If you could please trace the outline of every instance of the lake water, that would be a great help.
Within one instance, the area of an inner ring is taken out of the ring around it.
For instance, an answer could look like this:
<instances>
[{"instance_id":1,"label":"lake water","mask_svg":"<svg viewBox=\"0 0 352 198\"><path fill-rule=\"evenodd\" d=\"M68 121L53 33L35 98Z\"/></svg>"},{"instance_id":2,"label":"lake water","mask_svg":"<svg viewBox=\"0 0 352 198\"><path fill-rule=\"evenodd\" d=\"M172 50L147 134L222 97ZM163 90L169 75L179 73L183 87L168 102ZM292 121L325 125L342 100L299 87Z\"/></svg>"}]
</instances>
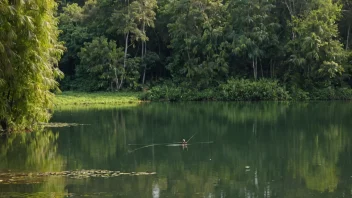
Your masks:
<instances>
[{"instance_id":1,"label":"lake water","mask_svg":"<svg viewBox=\"0 0 352 198\"><path fill-rule=\"evenodd\" d=\"M56 111L51 122L85 124L77 126L49 128L42 132L17 134L1 138L0 143L0 190L0 197L128 197L145 198L172 197L267 198L324 197L339 198L352 197L352 102L318 102L302 103L268 102L252 103L248 102L228 103L210 103L153 103L121 109L116 108L68 110ZM82 178L59 175L37 176L41 173L68 171L78 172L104 170L135 174L110 177L91 176ZM183 139L189 140L187 146L179 144ZM137 175L145 172L149 175Z\"/></svg>"}]
</instances>

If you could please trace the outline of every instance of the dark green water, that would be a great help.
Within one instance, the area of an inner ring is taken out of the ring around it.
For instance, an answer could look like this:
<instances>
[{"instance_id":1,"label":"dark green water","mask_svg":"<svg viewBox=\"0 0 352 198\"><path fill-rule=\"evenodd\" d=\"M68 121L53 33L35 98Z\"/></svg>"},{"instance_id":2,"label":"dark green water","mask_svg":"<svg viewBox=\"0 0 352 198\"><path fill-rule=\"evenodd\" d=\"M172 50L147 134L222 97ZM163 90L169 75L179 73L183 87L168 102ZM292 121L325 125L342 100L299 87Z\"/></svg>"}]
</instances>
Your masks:
<instances>
[{"instance_id":1,"label":"dark green water","mask_svg":"<svg viewBox=\"0 0 352 198\"><path fill-rule=\"evenodd\" d=\"M352 197L352 103L348 102L274 103L153 103L125 109L95 109L64 111L56 111L51 122L62 122L79 123L88 125L48 129L43 132L17 134L0 140L0 172L37 172L91 169L118 170L124 172L156 171L157 175L139 176L122 176L111 178L97 178L77 179L49 176L34 182L0 183L0 197L154 197L199 197L258 198L329 197L333 198ZM187 140L193 136L187 147L162 145L140 148L147 144L180 142L183 138Z\"/></svg>"}]
</instances>

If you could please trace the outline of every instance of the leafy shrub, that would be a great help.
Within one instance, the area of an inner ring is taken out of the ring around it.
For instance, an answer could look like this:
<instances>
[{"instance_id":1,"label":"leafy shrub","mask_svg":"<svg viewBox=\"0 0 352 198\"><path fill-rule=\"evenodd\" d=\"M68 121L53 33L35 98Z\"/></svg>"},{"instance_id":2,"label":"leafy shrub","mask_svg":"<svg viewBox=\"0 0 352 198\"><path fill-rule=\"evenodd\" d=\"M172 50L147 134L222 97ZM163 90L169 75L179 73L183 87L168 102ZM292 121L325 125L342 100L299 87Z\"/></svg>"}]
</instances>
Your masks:
<instances>
[{"instance_id":1,"label":"leafy shrub","mask_svg":"<svg viewBox=\"0 0 352 198\"><path fill-rule=\"evenodd\" d=\"M258 81L242 80L244 79L238 80L231 79L228 82L217 87L200 90L194 88L182 86L177 86L172 83L167 83L160 85L154 87L142 95L141 99L145 100L158 101L191 101L214 100L228 101L253 100L289 100L290 98L287 91L283 88L275 81L262 80Z\"/></svg>"},{"instance_id":2,"label":"leafy shrub","mask_svg":"<svg viewBox=\"0 0 352 198\"><path fill-rule=\"evenodd\" d=\"M351 100L352 98L352 89L342 88L336 88L338 89L332 88L327 88L323 89L315 89L312 91L310 95L312 100Z\"/></svg>"},{"instance_id":3,"label":"leafy shrub","mask_svg":"<svg viewBox=\"0 0 352 198\"><path fill-rule=\"evenodd\" d=\"M307 92L299 88L293 87L295 88L291 88L289 92L290 92L290 95L293 100L308 100L310 99L309 92Z\"/></svg>"},{"instance_id":4,"label":"leafy shrub","mask_svg":"<svg viewBox=\"0 0 352 198\"><path fill-rule=\"evenodd\" d=\"M240 101L243 100L247 101L266 100L287 100L291 98L288 93L284 88L280 87L277 81L273 81L265 80L254 81L242 79L238 80L232 79L227 81L227 83L219 86L220 94L220 100Z\"/></svg>"}]
</instances>

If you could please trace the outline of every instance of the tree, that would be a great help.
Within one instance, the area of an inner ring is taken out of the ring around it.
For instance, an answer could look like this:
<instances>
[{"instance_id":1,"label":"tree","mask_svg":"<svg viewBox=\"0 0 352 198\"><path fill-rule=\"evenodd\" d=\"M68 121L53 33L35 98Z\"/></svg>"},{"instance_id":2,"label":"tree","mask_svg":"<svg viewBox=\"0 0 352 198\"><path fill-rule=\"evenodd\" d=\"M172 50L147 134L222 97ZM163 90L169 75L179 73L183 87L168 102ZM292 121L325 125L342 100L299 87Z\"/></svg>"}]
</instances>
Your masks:
<instances>
[{"instance_id":1,"label":"tree","mask_svg":"<svg viewBox=\"0 0 352 198\"><path fill-rule=\"evenodd\" d=\"M124 36L125 43L124 52L123 67L126 71L128 54L128 48L132 45L129 45L130 40L130 36L132 40L133 39L140 38L142 34L140 30L138 29L138 25L133 17L131 9L131 5L129 0L128 0L124 3L120 3L112 14L110 19L113 24L109 31L116 31L118 35L119 34L125 35ZM123 85L125 78L124 73L123 75L119 85L119 89L121 89ZM135 38L132 38L130 34L134 34Z\"/></svg>"},{"instance_id":2,"label":"tree","mask_svg":"<svg viewBox=\"0 0 352 198\"><path fill-rule=\"evenodd\" d=\"M134 41L139 41L140 39L142 45L141 50L141 57L143 70L143 74L142 83L144 84L145 80L145 76L147 67L144 60L146 53L146 42L149 39L146 34L146 27L154 27L155 14L154 10L157 6L156 0L136 0L131 3L127 0L125 4L118 4L116 8L111 17L113 25L110 29L110 31L114 31L120 35L124 35L125 39L124 67L126 70L128 59L128 49L131 45L135 45ZM124 75L120 84L119 88L121 88L124 82Z\"/></svg>"},{"instance_id":3,"label":"tree","mask_svg":"<svg viewBox=\"0 0 352 198\"><path fill-rule=\"evenodd\" d=\"M275 29L278 25L271 15L271 12L274 7L272 0L265 1L257 0L235 0L229 2L228 10L230 14L230 21L232 21L229 26L230 30L229 33L229 37L232 38L231 45L232 52L236 55L244 58L246 62L250 62L253 72L254 79L257 80L258 76L258 59L265 57L265 53L269 47L278 42L275 36ZM250 61L246 61L246 59L250 59ZM263 78L263 71L262 76Z\"/></svg>"},{"instance_id":4,"label":"tree","mask_svg":"<svg viewBox=\"0 0 352 198\"><path fill-rule=\"evenodd\" d=\"M179 1L173 1L164 8L166 13L179 13L172 17L168 27L171 40L170 47L172 50L172 56L168 67L175 78L186 77L186 80L190 81L201 87L211 84L227 75L228 71L227 54L225 50L226 44L223 38L226 24L226 14L224 4L219 0L212 1L212 0L183 0Z\"/></svg>"},{"instance_id":5,"label":"tree","mask_svg":"<svg viewBox=\"0 0 352 198\"><path fill-rule=\"evenodd\" d=\"M122 48L117 48L115 41L108 42L107 38L103 37L94 38L92 42L86 42L78 54L80 59L80 63L77 67L76 74L79 83L84 84L79 86L85 89L84 90L88 91L107 90L107 89L114 90L118 90L119 88L122 72L122 66L121 62L123 55Z\"/></svg>"},{"instance_id":6,"label":"tree","mask_svg":"<svg viewBox=\"0 0 352 198\"><path fill-rule=\"evenodd\" d=\"M343 16L340 22L340 31L342 36L343 36L345 43L345 49L347 50L349 49L352 42L350 41L351 39L351 35L352 17L352 2L348 0L343 0L342 14Z\"/></svg>"},{"instance_id":7,"label":"tree","mask_svg":"<svg viewBox=\"0 0 352 198\"><path fill-rule=\"evenodd\" d=\"M84 9L74 2L73 4L66 5L63 9L63 12L58 16L59 22L59 29L63 32L59 36L60 41L63 41L67 50L64 54L60 62L60 69L65 72L66 76L70 76L74 75L75 71L75 66L79 63L79 59L77 55L84 42L89 40L90 36L88 32L88 28L83 25L85 17L84 13Z\"/></svg>"},{"instance_id":8,"label":"tree","mask_svg":"<svg viewBox=\"0 0 352 198\"><path fill-rule=\"evenodd\" d=\"M338 31L336 23L340 15L341 10L341 6L331 0L314 0L309 7L311 9L301 17L292 16L292 31L296 37L287 43L287 50L289 54L291 54L288 60L289 64L293 65L296 72L303 75L304 80L305 78L309 82L300 80L299 81L304 82L305 86L311 86L314 81L322 82L326 85L330 84L330 79L334 78L338 75L342 73L344 69L341 64L343 62L345 54L342 45L338 39Z\"/></svg>"},{"instance_id":9,"label":"tree","mask_svg":"<svg viewBox=\"0 0 352 198\"><path fill-rule=\"evenodd\" d=\"M60 28L63 32L60 37L68 49L59 65L69 77L63 80L61 85L65 88L80 88L80 85L73 87L76 79L74 78L75 68L79 63L78 53L84 42L91 42L94 38L103 36L109 40L116 40L116 46L124 49L123 63L118 71L120 75L118 89L136 87L139 80L141 85L150 79L154 80L171 79L178 84L195 86L200 89L217 86L227 81L229 77L258 79L259 78L274 78L286 84L292 88L311 88L315 86L327 85L344 86L349 81L351 70L351 35L351 2L347 0L192 0L125 0L121 1L111 0L88 0L84 1L76 0L70 0L69 2L79 2L79 4L68 4L60 9Z\"/></svg>"},{"instance_id":10,"label":"tree","mask_svg":"<svg viewBox=\"0 0 352 198\"><path fill-rule=\"evenodd\" d=\"M146 53L147 48L146 43L149 39L146 34L146 28L149 27L153 27L154 29L154 23L156 12L155 14L154 10L157 6L157 4L156 0L137 0L133 2L132 1L131 8L132 14L135 19L137 24L139 24L140 28L140 32L141 34L135 39L140 40L141 40L142 46L141 52L141 56L143 71L142 84L146 83L145 82L145 78L147 67L145 60L144 61L147 51Z\"/></svg>"},{"instance_id":11,"label":"tree","mask_svg":"<svg viewBox=\"0 0 352 198\"><path fill-rule=\"evenodd\" d=\"M0 3L0 69L0 122L1 126L4 130L25 128L34 126L39 122L48 120L50 116L47 108L52 108L52 100L54 96L51 90L57 89L58 84L55 80L56 77L63 76L57 67L58 61L63 49L62 45L57 40L58 34L57 25L57 21L54 16L56 5L54 0L13 1L3 0Z\"/></svg>"}]
</instances>

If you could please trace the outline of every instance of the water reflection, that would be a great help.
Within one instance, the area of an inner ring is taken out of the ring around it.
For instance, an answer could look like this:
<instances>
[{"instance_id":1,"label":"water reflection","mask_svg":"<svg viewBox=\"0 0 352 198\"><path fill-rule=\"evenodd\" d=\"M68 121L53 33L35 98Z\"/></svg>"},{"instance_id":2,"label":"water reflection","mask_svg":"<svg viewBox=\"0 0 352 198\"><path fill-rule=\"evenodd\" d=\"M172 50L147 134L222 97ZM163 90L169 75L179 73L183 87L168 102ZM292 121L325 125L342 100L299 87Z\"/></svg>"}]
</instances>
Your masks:
<instances>
[{"instance_id":1,"label":"water reflection","mask_svg":"<svg viewBox=\"0 0 352 198\"><path fill-rule=\"evenodd\" d=\"M49 194L43 194L39 192L49 192L56 197L62 197L65 193L64 188L66 184L63 178L44 177L40 178L32 177L32 172L62 171L65 167L66 162L63 156L57 153L57 141L59 134L57 133L53 133L51 130L41 131L42 132L28 133L12 134L6 137L2 137L0 141L0 172L15 173L20 172L27 176L23 177L23 179L18 177L14 178L0 177L0 185L0 198L4 194L6 198L10 194L12 198L18 196L23 197L23 195L35 197L45 197ZM23 194L20 192L26 192Z\"/></svg>"},{"instance_id":2,"label":"water reflection","mask_svg":"<svg viewBox=\"0 0 352 198\"><path fill-rule=\"evenodd\" d=\"M0 159L0 169L4 171L10 169L14 171L54 171L84 169L104 169L131 172L156 171L158 176L124 176L106 179L100 178L91 178L80 180L50 177L38 184L31 184L31 191L18 184L5 185L0 183L0 192L59 192L63 195L78 196L84 195L91 196L156 197L240 197L246 198L257 197L264 198L287 197L351 197L352 185L351 180L351 136L349 131L351 127L352 104L343 102L329 103L322 102L314 103L272 103L154 103L126 109L88 109L56 112L52 121L80 123L87 125L54 129L40 133L14 135L1 142ZM186 145L180 144L180 140L192 137ZM175 143L179 146L167 146Z\"/></svg>"}]
</instances>

